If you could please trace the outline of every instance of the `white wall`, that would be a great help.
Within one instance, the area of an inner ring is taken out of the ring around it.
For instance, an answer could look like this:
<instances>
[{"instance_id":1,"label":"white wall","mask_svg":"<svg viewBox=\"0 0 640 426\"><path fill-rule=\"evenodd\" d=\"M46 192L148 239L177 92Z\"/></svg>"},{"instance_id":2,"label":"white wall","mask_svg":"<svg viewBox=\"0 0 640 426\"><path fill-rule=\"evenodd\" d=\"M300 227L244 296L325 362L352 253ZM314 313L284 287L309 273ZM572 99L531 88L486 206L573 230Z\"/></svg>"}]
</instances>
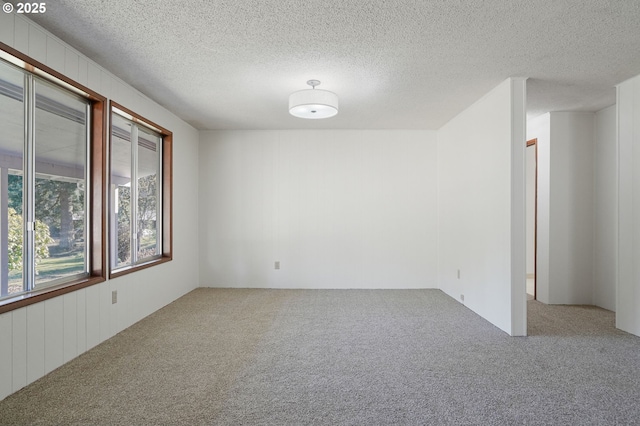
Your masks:
<instances>
[{"instance_id":1,"label":"white wall","mask_svg":"<svg viewBox=\"0 0 640 426\"><path fill-rule=\"evenodd\" d=\"M525 80L508 79L444 126L438 132L438 279L441 289L459 301L463 294L465 305L508 333L515 335L526 335L525 251Z\"/></svg>"},{"instance_id":2,"label":"white wall","mask_svg":"<svg viewBox=\"0 0 640 426\"><path fill-rule=\"evenodd\" d=\"M174 136L174 208L173 212L174 240L174 261L131 274L36 304L0 315L0 400L105 340L196 287L198 283L198 264L195 243L198 237L197 221L198 143L197 131L96 64L31 22L17 15L0 13L0 41L60 72L99 93L116 101L173 132ZM111 304L111 290L118 290L118 304Z\"/></svg>"},{"instance_id":3,"label":"white wall","mask_svg":"<svg viewBox=\"0 0 640 426\"><path fill-rule=\"evenodd\" d=\"M433 131L320 130L306 131L283 130L279 131L213 131L201 133L200 156L200 269L201 286L225 287L319 288L437 288L436 157L436 137ZM274 270L275 261L281 261L281 270Z\"/></svg>"},{"instance_id":4,"label":"white wall","mask_svg":"<svg viewBox=\"0 0 640 426\"><path fill-rule=\"evenodd\" d=\"M640 215L638 211L640 200L640 146L640 75L620 84L617 89L618 178L618 255L616 317L616 326L623 330L640 336Z\"/></svg>"},{"instance_id":5,"label":"white wall","mask_svg":"<svg viewBox=\"0 0 640 426\"><path fill-rule=\"evenodd\" d=\"M617 215L618 210L617 187L617 154L616 131L616 109L615 105L595 113L595 119L594 174L594 196L595 200L594 223L593 296L593 304L615 312L617 248Z\"/></svg>"},{"instance_id":6,"label":"white wall","mask_svg":"<svg viewBox=\"0 0 640 426\"><path fill-rule=\"evenodd\" d=\"M593 273L594 187L593 154L595 134L594 113L588 112L551 112L551 145L550 230L550 246L549 266L550 270L549 293L549 304L593 304Z\"/></svg>"},{"instance_id":7,"label":"white wall","mask_svg":"<svg viewBox=\"0 0 640 426\"><path fill-rule=\"evenodd\" d=\"M538 138L538 240L537 259L538 275L537 280L538 300L552 304L593 304L594 214L594 166L595 114L590 112L552 112L529 121L527 139Z\"/></svg>"},{"instance_id":8,"label":"white wall","mask_svg":"<svg viewBox=\"0 0 640 426\"><path fill-rule=\"evenodd\" d=\"M536 200L536 145L526 147L526 239L527 243L526 250L526 268L527 278L535 276L535 222Z\"/></svg>"}]
</instances>

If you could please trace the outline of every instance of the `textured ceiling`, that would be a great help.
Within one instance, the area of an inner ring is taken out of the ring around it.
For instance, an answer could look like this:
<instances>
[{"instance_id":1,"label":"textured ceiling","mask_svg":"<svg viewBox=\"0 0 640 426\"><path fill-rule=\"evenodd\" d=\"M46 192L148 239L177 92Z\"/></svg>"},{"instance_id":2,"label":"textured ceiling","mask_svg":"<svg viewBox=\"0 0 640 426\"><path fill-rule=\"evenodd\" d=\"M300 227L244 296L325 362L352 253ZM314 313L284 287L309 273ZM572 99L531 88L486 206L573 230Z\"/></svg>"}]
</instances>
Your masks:
<instances>
[{"instance_id":1,"label":"textured ceiling","mask_svg":"<svg viewBox=\"0 0 640 426\"><path fill-rule=\"evenodd\" d=\"M338 128L367 129L398 128L437 129L507 77L528 77L528 113L530 117L549 111L576 110L594 111L615 103L615 85L640 73L640 1L636 0L368 0L334 0L312 1L290 0L181 0L177 1L91 0L60 0L47 4L47 13L31 17L38 23L199 129L259 129ZM340 98L340 113L335 117L323 120L301 120L288 115L288 94L308 87L304 83L311 78L323 81L320 88L336 92Z\"/></svg>"}]
</instances>

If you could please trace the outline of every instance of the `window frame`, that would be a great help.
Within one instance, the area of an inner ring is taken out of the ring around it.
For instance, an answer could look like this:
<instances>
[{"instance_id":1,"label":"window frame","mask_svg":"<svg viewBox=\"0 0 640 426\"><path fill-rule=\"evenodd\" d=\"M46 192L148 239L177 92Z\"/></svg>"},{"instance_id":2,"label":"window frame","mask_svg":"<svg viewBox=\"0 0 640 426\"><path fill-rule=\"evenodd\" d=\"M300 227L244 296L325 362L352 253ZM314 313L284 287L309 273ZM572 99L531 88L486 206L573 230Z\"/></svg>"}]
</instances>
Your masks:
<instances>
[{"instance_id":1,"label":"window frame","mask_svg":"<svg viewBox=\"0 0 640 426\"><path fill-rule=\"evenodd\" d=\"M173 169L172 165L173 161L173 133L165 128L147 119L116 102L109 100L109 156L111 160L113 131L112 114L118 114L114 109L118 110L126 115L119 114L129 120L151 129L160 134L162 140L161 157L160 161L161 167L161 190L159 194L162 198L161 203L161 225L158 229L161 233L160 237L162 242L161 251L159 256L134 264L118 268L113 268L113 259L108 258L109 272L109 278L115 278L171 261L173 257ZM112 243L113 223L111 223L112 211L114 201L112 195L111 185L112 165L109 160L108 171L109 180L108 184L109 202L107 206L110 230L109 239L111 245ZM110 249L109 258L112 253Z\"/></svg>"},{"instance_id":2,"label":"window frame","mask_svg":"<svg viewBox=\"0 0 640 426\"><path fill-rule=\"evenodd\" d=\"M0 299L0 314L7 312L100 283L106 281L106 239L107 235L105 206L107 201L106 192L106 164L107 98L81 84L5 44L0 41L0 58L26 71L66 90L80 95L88 100L90 104L90 139L87 146L89 162L89 190L88 215L90 222L87 234L88 239L87 244L89 249L88 266L88 275L57 284Z\"/></svg>"}]
</instances>

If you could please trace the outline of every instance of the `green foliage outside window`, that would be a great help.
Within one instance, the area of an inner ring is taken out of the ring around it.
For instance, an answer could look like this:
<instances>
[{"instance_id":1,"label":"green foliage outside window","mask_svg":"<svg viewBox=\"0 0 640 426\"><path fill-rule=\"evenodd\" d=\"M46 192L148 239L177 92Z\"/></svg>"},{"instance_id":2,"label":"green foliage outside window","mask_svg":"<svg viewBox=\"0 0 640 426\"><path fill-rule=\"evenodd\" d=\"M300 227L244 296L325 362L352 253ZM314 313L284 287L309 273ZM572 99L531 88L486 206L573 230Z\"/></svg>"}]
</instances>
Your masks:
<instances>
[{"instance_id":1,"label":"green foliage outside window","mask_svg":"<svg viewBox=\"0 0 640 426\"><path fill-rule=\"evenodd\" d=\"M119 187L119 207L117 223L118 225L117 231L118 257L118 264L123 264L129 262L131 255L130 251L131 237L130 231L131 193L130 188L123 186Z\"/></svg>"},{"instance_id":2,"label":"green foliage outside window","mask_svg":"<svg viewBox=\"0 0 640 426\"><path fill-rule=\"evenodd\" d=\"M8 268L13 271L22 269L23 251L23 220L21 215L16 212L13 208L8 208L8 215L9 226L8 233ZM38 264L41 260L49 257L49 250L48 245L54 242L50 235L49 227L41 221L37 220L35 226L35 243L36 247L35 254L35 263Z\"/></svg>"},{"instance_id":3,"label":"green foliage outside window","mask_svg":"<svg viewBox=\"0 0 640 426\"><path fill-rule=\"evenodd\" d=\"M50 256L50 246L59 250L72 250L77 235L83 235L83 229L84 221L73 221L73 213L84 211L84 191L79 191L77 183L42 179L36 179L36 206L37 218L35 226L35 259L36 265ZM8 246L8 267L10 271L17 271L22 270L23 248L23 220L22 216L23 194L23 179L21 175L8 175L8 211L9 223ZM57 243L54 237L58 239L57 245L51 246Z\"/></svg>"},{"instance_id":4,"label":"green foliage outside window","mask_svg":"<svg viewBox=\"0 0 640 426\"><path fill-rule=\"evenodd\" d=\"M155 249L156 239L155 232L157 208L157 176L153 174L138 179L138 217L139 221L137 239L137 247L139 258L144 258L157 254ZM131 225L130 221L131 211L131 192L129 187L121 186L118 189L118 216L117 220L118 226L117 240L118 248L118 264L128 264L131 260ZM148 241L147 234L153 232L153 237L152 241Z\"/></svg>"},{"instance_id":5,"label":"green foliage outside window","mask_svg":"<svg viewBox=\"0 0 640 426\"><path fill-rule=\"evenodd\" d=\"M84 191L79 190L77 183L45 179L36 179L36 187L35 209L38 218L49 227L51 235L57 239L60 249L68 251L73 249L74 242L79 235L83 235L84 221L73 221L74 214L81 214L84 210ZM8 184L8 193L9 207L13 208L18 214L22 213L22 175L9 175Z\"/></svg>"}]
</instances>

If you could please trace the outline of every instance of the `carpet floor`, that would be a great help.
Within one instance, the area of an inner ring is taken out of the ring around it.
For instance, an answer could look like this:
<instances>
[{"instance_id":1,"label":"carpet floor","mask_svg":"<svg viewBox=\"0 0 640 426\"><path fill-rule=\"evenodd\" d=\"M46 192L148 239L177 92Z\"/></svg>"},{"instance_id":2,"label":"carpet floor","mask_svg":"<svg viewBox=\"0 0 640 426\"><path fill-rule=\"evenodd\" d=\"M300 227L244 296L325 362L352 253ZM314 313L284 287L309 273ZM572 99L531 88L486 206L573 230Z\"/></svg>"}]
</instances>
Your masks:
<instances>
[{"instance_id":1,"label":"carpet floor","mask_svg":"<svg viewBox=\"0 0 640 426\"><path fill-rule=\"evenodd\" d=\"M197 289L0 402L0 424L5 425L436 425L640 425L640 338L615 329L613 312L589 306L547 306L535 301L528 301L529 337L512 338L438 290L305 290Z\"/></svg>"}]
</instances>

